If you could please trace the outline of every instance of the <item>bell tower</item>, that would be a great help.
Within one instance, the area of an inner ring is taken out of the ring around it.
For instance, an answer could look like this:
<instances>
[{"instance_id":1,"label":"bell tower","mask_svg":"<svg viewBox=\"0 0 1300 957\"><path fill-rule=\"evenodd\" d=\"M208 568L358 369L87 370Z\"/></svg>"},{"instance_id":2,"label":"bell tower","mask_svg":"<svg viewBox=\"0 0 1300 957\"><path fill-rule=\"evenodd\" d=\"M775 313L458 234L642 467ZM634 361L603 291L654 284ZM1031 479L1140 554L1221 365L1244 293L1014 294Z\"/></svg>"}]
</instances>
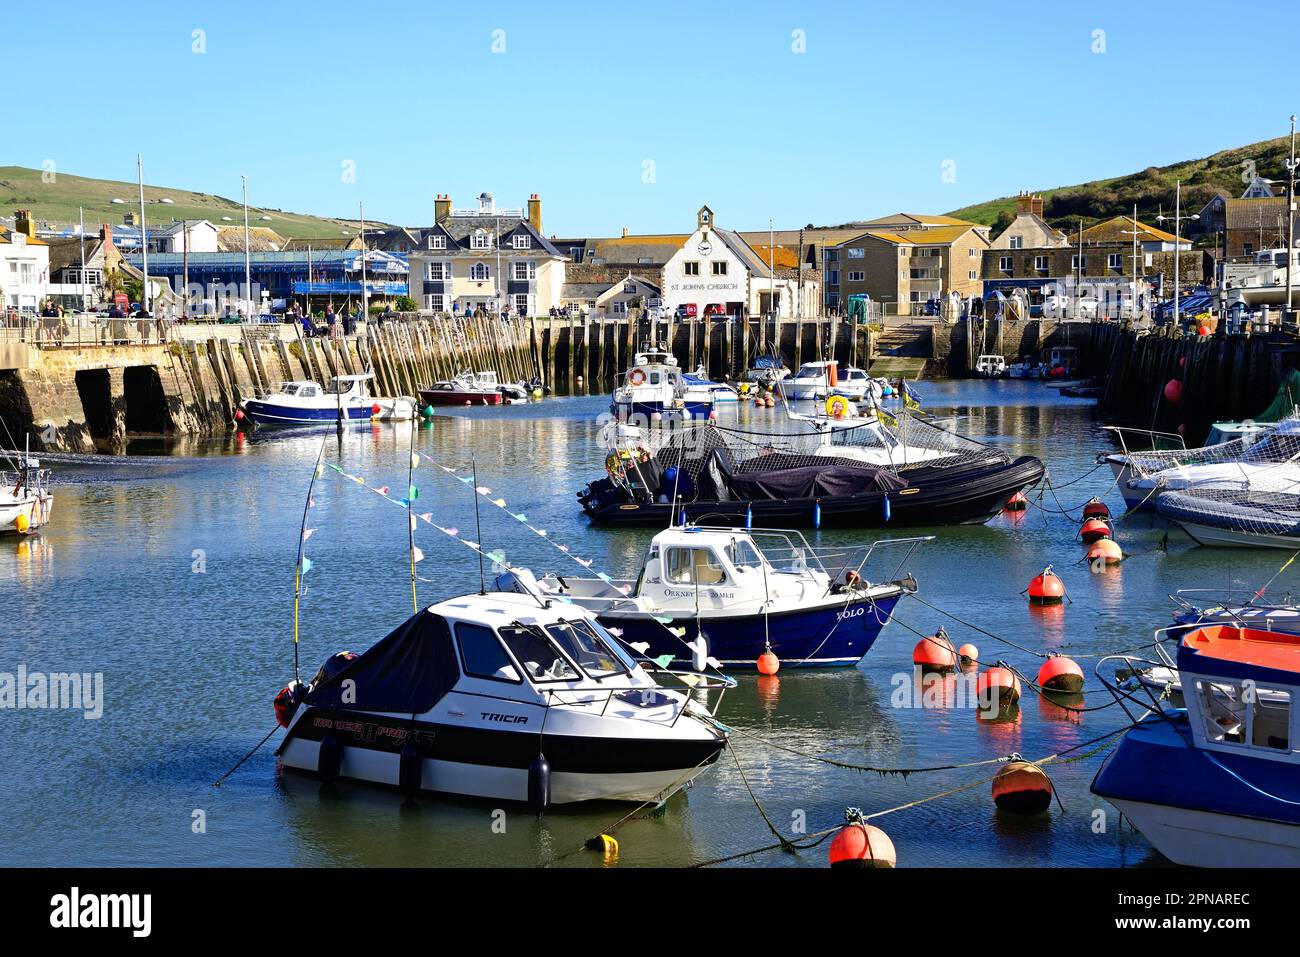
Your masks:
<instances>
[{"instance_id":1,"label":"bell tower","mask_svg":"<svg viewBox=\"0 0 1300 957\"><path fill-rule=\"evenodd\" d=\"M697 217L697 223L699 228L704 229L711 228L713 224L713 212L709 206L705 205L698 210Z\"/></svg>"}]
</instances>

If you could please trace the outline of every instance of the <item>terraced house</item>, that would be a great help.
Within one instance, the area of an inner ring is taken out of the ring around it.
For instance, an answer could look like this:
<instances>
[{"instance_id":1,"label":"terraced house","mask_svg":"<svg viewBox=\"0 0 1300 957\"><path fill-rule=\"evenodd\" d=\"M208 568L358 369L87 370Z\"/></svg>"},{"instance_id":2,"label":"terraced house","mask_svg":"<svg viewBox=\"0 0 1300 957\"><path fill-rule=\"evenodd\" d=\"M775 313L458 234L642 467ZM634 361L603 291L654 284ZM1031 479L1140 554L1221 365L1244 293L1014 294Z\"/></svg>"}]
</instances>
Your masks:
<instances>
[{"instance_id":1,"label":"terraced house","mask_svg":"<svg viewBox=\"0 0 1300 957\"><path fill-rule=\"evenodd\" d=\"M949 217L899 214L864 223L862 233L823 250L823 272L827 309L844 310L852 297L867 295L890 315L916 315L924 313L926 305L955 291L964 297L980 294L984 251L989 247L988 228Z\"/></svg>"},{"instance_id":2,"label":"terraced house","mask_svg":"<svg viewBox=\"0 0 1300 957\"><path fill-rule=\"evenodd\" d=\"M533 193L524 209L498 209L490 192L481 194L476 208L456 209L446 194L435 199L435 225L418 231L419 245L409 253L411 294L424 312L471 314L478 312L522 316L544 314L560 306L567 258L542 234L541 200Z\"/></svg>"}]
</instances>

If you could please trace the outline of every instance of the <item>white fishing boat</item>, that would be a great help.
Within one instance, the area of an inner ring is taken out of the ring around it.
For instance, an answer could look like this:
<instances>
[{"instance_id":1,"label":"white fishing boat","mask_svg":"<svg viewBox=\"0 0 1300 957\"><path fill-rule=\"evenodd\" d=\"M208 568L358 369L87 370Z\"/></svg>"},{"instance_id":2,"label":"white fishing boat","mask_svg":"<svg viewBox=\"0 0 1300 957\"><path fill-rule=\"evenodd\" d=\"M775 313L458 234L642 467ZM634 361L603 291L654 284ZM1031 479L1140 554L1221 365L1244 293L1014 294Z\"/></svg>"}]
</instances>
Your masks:
<instances>
[{"instance_id":1,"label":"white fishing boat","mask_svg":"<svg viewBox=\"0 0 1300 957\"><path fill-rule=\"evenodd\" d=\"M656 421L663 418L706 420L713 409L714 397L710 389L702 385L692 385L684 380L676 358L669 351L652 346L645 347L634 355L633 364L612 394L611 413L620 419L627 420L636 417L646 421Z\"/></svg>"},{"instance_id":2,"label":"white fishing boat","mask_svg":"<svg viewBox=\"0 0 1300 957\"><path fill-rule=\"evenodd\" d=\"M1210 487L1160 493L1156 498L1156 511L1164 519L1179 526L1198 544L1207 546L1269 548L1300 550L1300 494L1249 488L1222 488ZM1300 483L1300 472L1291 484Z\"/></svg>"},{"instance_id":3,"label":"white fishing boat","mask_svg":"<svg viewBox=\"0 0 1300 957\"><path fill-rule=\"evenodd\" d=\"M32 534L48 522L53 506L53 495L48 491L49 471L41 468L39 460L31 455L28 450L15 455L11 460L13 470L0 472L0 534Z\"/></svg>"},{"instance_id":4,"label":"white fishing boat","mask_svg":"<svg viewBox=\"0 0 1300 957\"><path fill-rule=\"evenodd\" d=\"M804 401L825 398L833 385L839 381L836 361L819 361L805 362L790 378L778 381L776 386L789 401Z\"/></svg>"},{"instance_id":5,"label":"white fishing boat","mask_svg":"<svg viewBox=\"0 0 1300 957\"><path fill-rule=\"evenodd\" d=\"M765 650L774 653L785 667L853 666L869 651L902 596L916 591L914 579L896 577L914 548L931 537L877 541L864 548L837 548L820 555L798 531L689 526L661 530L650 542L637 578L630 582L549 574L539 579L524 569L514 569L497 578L497 586L548 600L560 599L595 613L621 640L652 658L666 655L702 670L710 657L726 668L753 668ZM889 581L871 582L865 576L866 566L877 549L906 547Z\"/></svg>"},{"instance_id":6,"label":"white fishing boat","mask_svg":"<svg viewBox=\"0 0 1300 957\"><path fill-rule=\"evenodd\" d=\"M726 383L717 382L710 379L703 365L699 365L694 373L683 374L682 379L685 385L707 389L710 393L715 403L739 402L739 395L736 388Z\"/></svg>"},{"instance_id":7,"label":"white fishing boat","mask_svg":"<svg viewBox=\"0 0 1300 957\"><path fill-rule=\"evenodd\" d=\"M994 354L986 354L978 357L975 364L974 373L978 378L999 378L1007 372L1007 364L1003 356Z\"/></svg>"},{"instance_id":8,"label":"white fishing boat","mask_svg":"<svg viewBox=\"0 0 1300 957\"><path fill-rule=\"evenodd\" d=\"M409 420L414 416L415 402L409 397L382 398L370 396L367 384L374 374L364 373L335 376L323 387L312 380L301 380L284 383L271 392L242 400L237 417L262 427L275 427L326 424L336 422L367 422L373 419L394 420Z\"/></svg>"},{"instance_id":9,"label":"white fishing boat","mask_svg":"<svg viewBox=\"0 0 1300 957\"><path fill-rule=\"evenodd\" d=\"M363 653L333 655L309 684L293 682L276 699L276 718L288 730L277 752L281 766L331 779L338 777L398 787L408 793L424 791L503 801L530 802L539 812L548 806L596 800L662 803L713 763L727 742L704 698L734 682L693 673L681 675L684 690L669 690L651 676L657 670L676 680L675 674L636 659L584 607L515 593L489 592L448 599L420 611Z\"/></svg>"},{"instance_id":10,"label":"white fishing boat","mask_svg":"<svg viewBox=\"0 0 1300 957\"><path fill-rule=\"evenodd\" d=\"M1164 667L1168 657L1153 663L1125 655L1101 659L1096 672L1134 723L1094 777L1091 790L1114 805L1168 859L1178 864L1206 867L1300 867L1300 748L1295 725L1295 703L1300 694L1300 640L1295 635L1223 625L1208 625L1182 635L1173 661L1184 700L1177 704L1166 701L1164 690L1145 685L1136 690L1113 681L1102 669L1116 663L1129 675L1151 665Z\"/></svg>"}]
</instances>

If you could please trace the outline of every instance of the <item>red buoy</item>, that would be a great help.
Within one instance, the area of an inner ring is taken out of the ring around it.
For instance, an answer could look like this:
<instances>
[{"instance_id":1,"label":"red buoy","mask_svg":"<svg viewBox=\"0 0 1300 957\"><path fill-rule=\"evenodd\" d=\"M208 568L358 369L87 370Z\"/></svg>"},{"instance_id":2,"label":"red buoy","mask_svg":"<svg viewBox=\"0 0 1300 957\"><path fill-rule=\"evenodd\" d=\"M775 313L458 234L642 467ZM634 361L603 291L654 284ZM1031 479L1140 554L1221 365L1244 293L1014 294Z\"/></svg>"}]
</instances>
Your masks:
<instances>
[{"instance_id":1,"label":"red buoy","mask_svg":"<svg viewBox=\"0 0 1300 957\"><path fill-rule=\"evenodd\" d=\"M859 809L851 808L846 812L847 824L833 838L829 851L829 860L831 868L895 868L897 859L893 844L884 831L864 821Z\"/></svg>"},{"instance_id":2,"label":"red buoy","mask_svg":"<svg viewBox=\"0 0 1300 957\"><path fill-rule=\"evenodd\" d=\"M945 672L953 670L957 661L957 651L942 626L934 636L922 638L916 645L913 652L913 663L924 670Z\"/></svg>"},{"instance_id":3,"label":"red buoy","mask_svg":"<svg viewBox=\"0 0 1300 957\"><path fill-rule=\"evenodd\" d=\"M1212 331L1210 327L1206 325L1201 325L1198 329L1198 334L1202 337L1206 337L1212 334Z\"/></svg>"},{"instance_id":4,"label":"red buoy","mask_svg":"<svg viewBox=\"0 0 1300 957\"><path fill-rule=\"evenodd\" d=\"M1123 552L1118 544L1111 539L1102 539L1093 543L1088 550L1086 557L1090 563L1100 562L1105 565L1116 565L1123 561Z\"/></svg>"},{"instance_id":5,"label":"red buoy","mask_svg":"<svg viewBox=\"0 0 1300 957\"><path fill-rule=\"evenodd\" d=\"M241 420L246 416L242 409L237 409L234 414L234 418L237 420Z\"/></svg>"},{"instance_id":6,"label":"red buoy","mask_svg":"<svg viewBox=\"0 0 1300 957\"><path fill-rule=\"evenodd\" d=\"M1095 497L1083 506L1083 519L1095 518L1108 519L1110 516L1110 511L1107 505Z\"/></svg>"},{"instance_id":7,"label":"red buoy","mask_svg":"<svg viewBox=\"0 0 1300 957\"><path fill-rule=\"evenodd\" d=\"M1163 391L1165 399L1172 404L1180 404L1182 396L1182 382L1177 379L1171 379L1166 384Z\"/></svg>"},{"instance_id":8,"label":"red buoy","mask_svg":"<svg viewBox=\"0 0 1300 957\"><path fill-rule=\"evenodd\" d=\"M976 686L977 697L982 705L1002 707L1014 704L1019 700L1021 689L1021 682L1014 672L999 661L999 664L977 675Z\"/></svg>"},{"instance_id":9,"label":"red buoy","mask_svg":"<svg viewBox=\"0 0 1300 957\"><path fill-rule=\"evenodd\" d=\"M997 772L991 787L993 800L999 810L1020 815L1034 815L1042 813L1050 806L1053 791L1050 779L1037 765L1018 759L1013 760Z\"/></svg>"},{"instance_id":10,"label":"red buoy","mask_svg":"<svg viewBox=\"0 0 1300 957\"><path fill-rule=\"evenodd\" d=\"M1072 694L1080 691L1084 683L1084 675L1079 665L1067 656L1053 655L1047 659L1039 670L1036 681L1043 690Z\"/></svg>"},{"instance_id":11,"label":"red buoy","mask_svg":"<svg viewBox=\"0 0 1300 957\"><path fill-rule=\"evenodd\" d=\"M1064 584L1052 570L1052 566L1048 565L1040 575L1034 577L1026 590L1030 603L1043 605L1060 604L1064 599L1066 595Z\"/></svg>"},{"instance_id":12,"label":"red buoy","mask_svg":"<svg viewBox=\"0 0 1300 957\"><path fill-rule=\"evenodd\" d=\"M978 666L978 659L979 655L978 648L972 643L965 643L959 648L958 652L961 668L966 669Z\"/></svg>"},{"instance_id":13,"label":"red buoy","mask_svg":"<svg viewBox=\"0 0 1300 957\"><path fill-rule=\"evenodd\" d=\"M1018 512L1026 510L1028 506L1028 500L1022 491L1017 491L1010 499L1004 507L1006 511Z\"/></svg>"},{"instance_id":14,"label":"red buoy","mask_svg":"<svg viewBox=\"0 0 1300 957\"><path fill-rule=\"evenodd\" d=\"M767 676L775 675L779 670L780 662L777 656L770 650L766 650L758 657L756 665L760 674Z\"/></svg>"},{"instance_id":15,"label":"red buoy","mask_svg":"<svg viewBox=\"0 0 1300 957\"><path fill-rule=\"evenodd\" d=\"M1080 536L1083 542L1091 543L1111 536L1111 529L1105 520L1098 519L1087 519L1081 527Z\"/></svg>"}]
</instances>

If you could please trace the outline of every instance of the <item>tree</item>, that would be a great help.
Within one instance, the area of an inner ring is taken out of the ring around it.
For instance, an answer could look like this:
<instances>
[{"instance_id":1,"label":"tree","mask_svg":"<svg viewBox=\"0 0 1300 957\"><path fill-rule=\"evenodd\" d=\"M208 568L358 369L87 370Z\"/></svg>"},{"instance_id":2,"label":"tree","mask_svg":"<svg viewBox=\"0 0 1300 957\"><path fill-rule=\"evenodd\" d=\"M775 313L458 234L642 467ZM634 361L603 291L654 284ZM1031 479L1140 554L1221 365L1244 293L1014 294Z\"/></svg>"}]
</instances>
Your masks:
<instances>
[{"instance_id":1,"label":"tree","mask_svg":"<svg viewBox=\"0 0 1300 957\"><path fill-rule=\"evenodd\" d=\"M407 313L412 313L418 311L418 305L414 299L408 295L402 295L395 298L394 302L394 306L397 311Z\"/></svg>"}]
</instances>

